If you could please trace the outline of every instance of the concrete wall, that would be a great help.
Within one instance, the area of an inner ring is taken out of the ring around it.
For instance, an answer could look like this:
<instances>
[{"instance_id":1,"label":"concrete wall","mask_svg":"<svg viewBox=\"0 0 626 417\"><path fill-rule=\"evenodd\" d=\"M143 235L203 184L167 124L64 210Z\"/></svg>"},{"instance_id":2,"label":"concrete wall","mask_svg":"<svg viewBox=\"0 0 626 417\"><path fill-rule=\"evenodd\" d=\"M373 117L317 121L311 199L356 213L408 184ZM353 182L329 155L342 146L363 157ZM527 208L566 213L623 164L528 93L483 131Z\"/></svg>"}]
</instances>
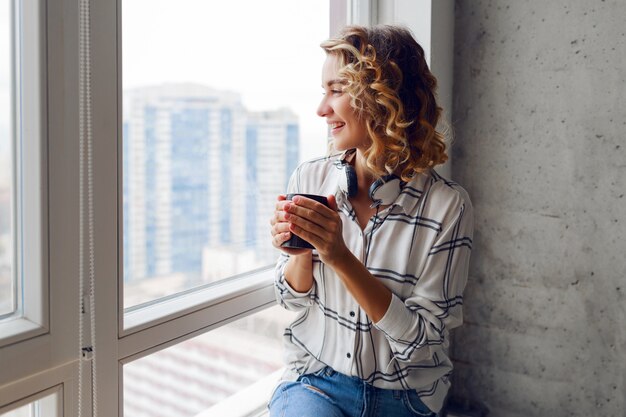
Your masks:
<instances>
[{"instance_id":1,"label":"concrete wall","mask_svg":"<svg viewBox=\"0 0 626 417\"><path fill-rule=\"evenodd\" d=\"M608 0L531 1L509 0L456 0L453 126L456 133L452 170L454 179L466 187L475 204L476 226L473 257L465 300L465 325L454 333L453 355L457 365L452 393L457 397L484 403L490 410L490 416L504 417L523 416L626 416L626 18L626 1Z\"/></svg>"}]
</instances>

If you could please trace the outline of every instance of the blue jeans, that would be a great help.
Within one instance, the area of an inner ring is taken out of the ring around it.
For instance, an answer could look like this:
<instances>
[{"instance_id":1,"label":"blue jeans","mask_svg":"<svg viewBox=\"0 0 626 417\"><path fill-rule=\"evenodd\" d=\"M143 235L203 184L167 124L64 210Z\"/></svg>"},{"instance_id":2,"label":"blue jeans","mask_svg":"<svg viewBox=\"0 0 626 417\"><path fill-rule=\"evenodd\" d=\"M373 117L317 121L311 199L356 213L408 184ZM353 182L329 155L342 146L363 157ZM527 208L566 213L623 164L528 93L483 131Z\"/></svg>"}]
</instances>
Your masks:
<instances>
[{"instance_id":1,"label":"blue jeans","mask_svg":"<svg viewBox=\"0 0 626 417\"><path fill-rule=\"evenodd\" d=\"M277 387L269 404L270 412L270 417L406 417L423 416L436 417L434 413L424 405L415 391L389 390L374 387L357 378L344 375L327 367L314 374L308 374L301 376L296 382L284 382Z\"/></svg>"}]
</instances>

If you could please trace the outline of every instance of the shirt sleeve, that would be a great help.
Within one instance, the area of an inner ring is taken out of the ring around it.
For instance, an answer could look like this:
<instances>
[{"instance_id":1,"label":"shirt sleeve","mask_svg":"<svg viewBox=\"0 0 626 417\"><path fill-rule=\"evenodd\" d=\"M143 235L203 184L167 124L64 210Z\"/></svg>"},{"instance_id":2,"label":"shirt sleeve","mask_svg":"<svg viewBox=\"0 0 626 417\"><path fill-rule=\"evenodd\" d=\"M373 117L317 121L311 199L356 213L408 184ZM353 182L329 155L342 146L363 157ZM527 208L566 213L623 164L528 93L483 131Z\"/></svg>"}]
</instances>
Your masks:
<instances>
[{"instance_id":1,"label":"shirt sleeve","mask_svg":"<svg viewBox=\"0 0 626 417\"><path fill-rule=\"evenodd\" d=\"M473 233L473 210L469 198L463 198L459 195L449 206L443 222L441 231L429 249L425 266L410 296L404 301L394 294L385 315L374 325L384 333L390 344L395 360L414 363L432 358L435 353L441 349L447 347L447 335L449 329L459 326L462 322L462 311L463 291L467 280Z\"/></svg>"},{"instance_id":2,"label":"shirt sleeve","mask_svg":"<svg viewBox=\"0 0 626 417\"><path fill-rule=\"evenodd\" d=\"M312 288L305 292L298 292L292 288L285 278L284 271L290 256L281 252L275 268L275 278L274 283L276 298L279 304L288 310L297 311L307 308L312 305L316 292L316 284L314 280ZM287 189L287 193L295 193L300 192L299 182L299 178L301 167L299 167L290 178Z\"/></svg>"},{"instance_id":3,"label":"shirt sleeve","mask_svg":"<svg viewBox=\"0 0 626 417\"><path fill-rule=\"evenodd\" d=\"M316 282L314 281L312 287L306 292L299 292L293 289L287 281L284 275L284 271L286 264L289 259L289 256L285 254L281 254L276 267L275 288L276 298L280 305L288 310L297 311L307 308L312 305L316 292Z\"/></svg>"}]
</instances>

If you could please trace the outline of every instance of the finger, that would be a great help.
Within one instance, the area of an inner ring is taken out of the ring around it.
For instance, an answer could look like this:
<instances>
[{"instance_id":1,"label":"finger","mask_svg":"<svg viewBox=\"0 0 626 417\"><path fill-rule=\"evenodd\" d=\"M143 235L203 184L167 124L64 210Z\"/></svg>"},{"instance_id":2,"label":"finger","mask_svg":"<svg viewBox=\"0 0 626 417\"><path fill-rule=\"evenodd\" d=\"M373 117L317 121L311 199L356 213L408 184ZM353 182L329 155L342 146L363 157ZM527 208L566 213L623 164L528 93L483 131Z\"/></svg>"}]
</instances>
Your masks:
<instances>
[{"instance_id":1,"label":"finger","mask_svg":"<svg viewBox=\"0 0 626 417\"><path fill-rule=\"evenodd\" d=\"M331 209L325 205L312 199L300 196L295 196L292 201L297 206L306 208L320 214L320 216L331 219L333 218L335 211Z\"/></svg>"},{"instance_id":2,"label":"finger","mask_svg":"<svg viewBox=\"0 0 626 417\"><path fill-rule=\"evenodd\" d=\"M273 226L278 223L279 223L279 212L277 211L275 211L273 216L270 219L270 225Z\"/></svg>"},{"instance_id":3,"label":"finger","mask_svg":"<svg viewBox=\"0 0 626 417\"><path fill-rule=\"evenodd\" d=\"M304 229L304 228L293 223L291 223L289 228L290 232L303 239L310 243L315 249L320 249L321 245L325 240L315 233L309 231Z\"/></svg>"},{"instance_id":4,"label":"finger","mask_svg":"<svg viewBox=\"0 0 626 417\"><path fill-rule=\"evenodd\" d=\"M308 219L293 215L288 215L288 219L290 226L289 230L300 237L308 241L308 238L300 234L305 233L309 236L315 236L315 240L328 240L332 238L331 233L327 230L333 228L331 224L323 225L319 225L313 222ZM295 226L295 230L292 226Z\"/></svg>"},{"instance_id":5,"label":"finger","mask_svg":"<svg viewBox=\"0 0 626 417\"><path fill-rule=\"evenodd\" d=\"M276 211L283 211L285 206L292 203L292 201L284 199L282 200L280 200L276 203L275 208Z\"/></svg>"},{"instance_id":6,"label":"finger","mask_svg":"<svg viewBox=\"0 0 626 417\"><path fill-rule=\"evenodd\" d=\"M285 222L280 222L275 225L272 229L272 235L274 235L282 233L289 232L289 224L291 223Z\"/></svg>"},{"instance_id":7,"label":"finger","mask_svg":"<svg viewBox=\"0 0 626 417\"><path fill-rule=\"evenodd\" d=\"M272 240L274 240L276 236L286 233L290 235L286 238L288 239L291 238L291 233L289 229L290 224L286 222L282 222L275 225L270 229L270 233L272 237Z\"/></svg>"},{"instance_id":8,"label":"finger","mask_svg":"<svg viewBox=\"0 0 626 417\"><path fill-rule=\"evenodd\" d=\"M278 233L273 236L272 243L274 247L280 248L283 243L290 239L292 233L288 232L284 232L282 233Z\"/></svg>"},{"instance_id":9,"label":"finger","mask_svg":"<svg viewBox=\"0 0 626 417\"><path fill-rule=\"evenodd\" d=\"M336 199L337 198L333 195L329 195L327 198L329 205L330 209L336 212L337 210L338 212L338 207Z\"/></svg>"},{"instance_id":10,"label":"finger","mask_svg":"<svg viewBox=\"0 0 626 417\"><path fill-rule=\"evenodd\" d=\"M283 210L276 210L273 215L270 219L269 221L271 226L273 226L276 224L287 221L286 216L287 213Z\"/></svg>"},{"instance_id":11,"label":"finger","mask_svg":"<svg viewBox=\"0 0 626 417\"><path fill-rule=\"evenodd\" d=\"M284 222L288 222L289 214L291 214L285 211L276 211L275 214L275 224L281 223Z\"/></svg>"},{"instance_id":12,"label":"finger","mask_svg":"<svg viewBox=\"0 0 626 417\"><path fill-rule=\"evenodd\" d=\"M307 207L293 203L294 204L286 204L284 208L286 213L284 217L287 221L291 221L292 216L297 216L308 220L318 225L322 226L332 218L327 217L317 211L313 208Z\"/></svg>"}]
</instances>

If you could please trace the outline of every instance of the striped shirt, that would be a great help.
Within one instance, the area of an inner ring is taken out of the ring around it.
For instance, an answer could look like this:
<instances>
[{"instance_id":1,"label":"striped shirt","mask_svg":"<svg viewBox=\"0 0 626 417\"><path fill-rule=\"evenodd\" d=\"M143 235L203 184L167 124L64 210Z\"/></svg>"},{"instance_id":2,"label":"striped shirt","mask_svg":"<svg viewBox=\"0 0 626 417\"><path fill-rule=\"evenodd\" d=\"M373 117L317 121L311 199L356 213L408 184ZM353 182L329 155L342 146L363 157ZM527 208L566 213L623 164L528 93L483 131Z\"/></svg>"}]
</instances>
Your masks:
<instances>
[{"instance_id":1,"label":"striped shirt","mask_svg":"<svg viewBox=\"0 0 626 417\"><path fill-rule=\"evenodd\" d=\"M313 250L313 286L307 293L300 293L291 288L284 276L284 269L289 256L281 252L276 268L275 288L278 301L286 309L300 312L285 332L287 370L282 380L295 380L300 374L316 372L327 365L344 374L360 378L371 385L385 389L415 389L425 404L435 412L440 410L449 387L452 364L447 354L448 330L462 324L462 296L467 278L473 231L472 205L466 192L460 186L441 177L433 170L414 177L409 183L402 183L401 192L395 202L371 218L363 231L348 199L338 188L340 171L339 154L306 162L299 166L290 179L288 192L335 195L343 225L343 237L348 248L393 293L391 303L382 319L374 324L346 289L334 271L321 262Z\"/></svg>"}]
</instances>

